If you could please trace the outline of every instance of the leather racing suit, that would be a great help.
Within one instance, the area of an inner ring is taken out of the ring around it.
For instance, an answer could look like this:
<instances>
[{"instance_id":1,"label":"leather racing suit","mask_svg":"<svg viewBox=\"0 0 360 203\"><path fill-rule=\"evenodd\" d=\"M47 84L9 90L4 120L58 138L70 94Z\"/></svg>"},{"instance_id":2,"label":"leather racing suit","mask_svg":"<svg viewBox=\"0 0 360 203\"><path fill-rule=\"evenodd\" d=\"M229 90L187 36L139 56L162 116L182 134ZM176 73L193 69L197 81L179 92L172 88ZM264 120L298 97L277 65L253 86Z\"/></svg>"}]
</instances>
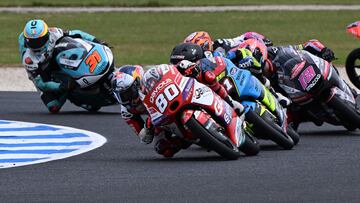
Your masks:
<instances>
[{"instance_id":1,"label":"leather racing suit","mask_svg":"<svg viewBox=\"0 0 360 203\"><path fill-rule=\"evenodd\" d=\"M133 128L134 132L140 137L142 130L147 130L151 135L153 139L141 142L147 144L151 144L149 143L154 142L154 148L157 153L162 155L165 157L172 157L179 151L190 146L188 143L176 137L172 137L170 133L164 131L157 128L152 125L151 120L145 106L139 97L136 102L121 105L121 116L129 126ZM119 71L130 75L134 74L130 71L135 71L132 69L124 68L120 68ZM146 119L143 119L142 116L146 116Z\"/></svg>"},{"instance_id":2,"label":"leather racing suit","mask_svg":"<svg viewBox=\"0 0 360 203\"><path fill-rule=\"evenodd\" d=\"M75 82L70 80L68 84L63 84L53 81L51 77L52 69L55 68L50 66L53 50L59 39L65 36L76 38L82 38L82 39L98 43L102 43L93 36L85 32L78 30L65 30L54 27L50 27L49 30L49 41L46 50L43 52L33 52L31 49L27 48L24 42L25 38L23 32L19 36L18 40L19 46L19 52L21 57L21 61L27 71L28 77L34 84L41 93L41 98L43 102L51 113L55 113L59 111L61 107L66 101L66 94L63 93L69 89L74 87Z\"/></svg>"}]
</instances>

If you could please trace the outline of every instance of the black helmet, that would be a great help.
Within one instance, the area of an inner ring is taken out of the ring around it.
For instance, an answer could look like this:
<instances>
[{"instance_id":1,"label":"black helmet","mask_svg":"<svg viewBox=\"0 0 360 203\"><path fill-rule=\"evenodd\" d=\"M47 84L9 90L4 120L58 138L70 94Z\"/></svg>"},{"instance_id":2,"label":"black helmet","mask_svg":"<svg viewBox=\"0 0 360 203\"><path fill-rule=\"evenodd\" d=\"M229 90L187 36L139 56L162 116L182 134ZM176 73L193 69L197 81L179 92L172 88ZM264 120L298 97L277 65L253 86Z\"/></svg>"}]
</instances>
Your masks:
<instances>
[{"instance_id":1,"label":"black helmet","mask_svg":"<svg viewBox=\"0 0 360 203\"><path fill-rule=\"evenodd\" d=\"M179 62L183 60L187 60L193 62L195 62L200 59L205 57L203 49L199 45L191 43L182 43L180 44L179 44L173 48L170 58L170 63L175 65L179 63Z\"/></svg>"}]
</instances>

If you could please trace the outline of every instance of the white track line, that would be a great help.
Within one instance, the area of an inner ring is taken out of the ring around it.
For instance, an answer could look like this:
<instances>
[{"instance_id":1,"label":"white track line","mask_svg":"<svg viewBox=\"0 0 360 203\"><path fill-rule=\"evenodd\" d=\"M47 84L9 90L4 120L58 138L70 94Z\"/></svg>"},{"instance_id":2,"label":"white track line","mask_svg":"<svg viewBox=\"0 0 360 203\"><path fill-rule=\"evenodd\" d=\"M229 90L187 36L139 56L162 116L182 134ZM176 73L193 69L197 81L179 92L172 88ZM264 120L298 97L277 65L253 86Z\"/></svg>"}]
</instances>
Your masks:
<instances>
[{"instance_id":1,"label":"white track line","mask_svg":"<svg viewBox=\"0 0 360 203\"><path fill-rule=\"evenodd\" d=\"M19 144L38 143L67 143L83 141L92 141L91 138L87 137L81 137L61 139L62 138L46 139L18 139L14 140L8 139L1 139L1 136L0 139L0 143L3 144Z\"/></svg>"},{"instance_id":2,"label":"white track line","mask_svg":"<svg viewBox=\"0 0 360 203\"><path fill-rule=\"evenodd\" d=\"M233 5L235 6L197 6L192 7L188 6L180 7L0 7L0 12L27 13L75 13L84 12L88 13L99 12L215 12L238 11L303 11L327 11L350 10L360 10L360 5L247 5L239 6Z\"/></svg>"}]
</instances>

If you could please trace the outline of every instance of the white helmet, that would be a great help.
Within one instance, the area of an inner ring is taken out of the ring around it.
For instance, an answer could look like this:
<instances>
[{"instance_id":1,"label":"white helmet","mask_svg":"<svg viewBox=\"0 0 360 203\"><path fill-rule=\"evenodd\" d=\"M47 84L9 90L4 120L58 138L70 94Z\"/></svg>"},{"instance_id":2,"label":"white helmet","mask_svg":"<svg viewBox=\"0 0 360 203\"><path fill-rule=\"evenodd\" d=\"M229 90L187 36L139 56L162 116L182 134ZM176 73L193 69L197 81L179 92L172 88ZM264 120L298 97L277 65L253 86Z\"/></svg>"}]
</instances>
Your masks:
<instances>
[{"instance_id":1,"label":"white helmet","mask_svg":"<svg viewBox=\"0 0 360 203\"><path fill-rule=\"evenodd\" d=\"M140 82L142 79L144 72L142 67L138 65L127 65L120 67L118 71L114 72L113 80L112 85L113 83L114 94L120 104L127 105L136 105L139 101L139 93L138 93L140 86Z\"/></svg>"}]
</instances>

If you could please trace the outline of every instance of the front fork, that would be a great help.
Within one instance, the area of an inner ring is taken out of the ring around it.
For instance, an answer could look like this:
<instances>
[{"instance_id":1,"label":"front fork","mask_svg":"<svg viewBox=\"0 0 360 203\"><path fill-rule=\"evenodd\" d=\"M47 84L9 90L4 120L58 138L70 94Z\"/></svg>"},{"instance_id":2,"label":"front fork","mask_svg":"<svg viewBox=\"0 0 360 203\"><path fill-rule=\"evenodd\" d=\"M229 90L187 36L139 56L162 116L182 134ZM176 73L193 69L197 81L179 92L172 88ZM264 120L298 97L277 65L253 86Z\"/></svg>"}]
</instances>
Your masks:
<instances>
[{"instance_id":1,"label":"front fork","mask_svg":"<svg viewBox=\"0 0 360 203\"><path fill-rule=\"evenodd\" d=\"M287 132L287 118L286 109L282 107L278 101L275 97L273 93L269 92L271 91L263 85L261 86L263 87L262 94L263 95L262 99L260 99L261 102L264 106L260 105L260 108L263 109L266 105L267 109L261 111L267 111L267 114L272 114L272 113L276 115L278 122L281 126L284 132ZM261 113L260 116L262 116L263 117ZM272 117L275 115L271 115Z\"/></svg>"},{"instance_id":2,"label":"front fork","mask_svg":"<svg viewBox=\"0 0 360 203\"><path fill-rule=\"evenodd\" d=\"M326 80L331 88L330 94L327 99L326 102L330 101L334 95L337 95L344 100L348 101L351 103L356 104L354 95L353 94L350 88L346 82L341 79L339 75L335 72L335 69L331 68L330 71L331 71L328 78Z\"/></svg>"},{"instance_id":3,"label":"front fork","mask_svg":"<svg viewBox=\"0 0 360 203\"><path fill-rule=\"evenodd\" d=\"M189 119L193 116L200 124L204 126L204 128L210 131L214 131L221 132L223 133L218 133L218 139L227 139L229 138L237 147L241 146L244 142L245 141L245 137L244 128L247 126L243 126L244 122L244 118L240 118L236 116L231 119L229 123L225 126L225 128L220 125L213 119L211 117L209 114L201 110L184 110L181 117L181 123L185 126L185 130L187 130L186 124ZM195 138L191 135L192 137L190 138L194 139ZM224 137L224 133L226 136L228 137ZM188 134L192 134L188 132L187 134Z\"/></svg>"}]
</instances>

